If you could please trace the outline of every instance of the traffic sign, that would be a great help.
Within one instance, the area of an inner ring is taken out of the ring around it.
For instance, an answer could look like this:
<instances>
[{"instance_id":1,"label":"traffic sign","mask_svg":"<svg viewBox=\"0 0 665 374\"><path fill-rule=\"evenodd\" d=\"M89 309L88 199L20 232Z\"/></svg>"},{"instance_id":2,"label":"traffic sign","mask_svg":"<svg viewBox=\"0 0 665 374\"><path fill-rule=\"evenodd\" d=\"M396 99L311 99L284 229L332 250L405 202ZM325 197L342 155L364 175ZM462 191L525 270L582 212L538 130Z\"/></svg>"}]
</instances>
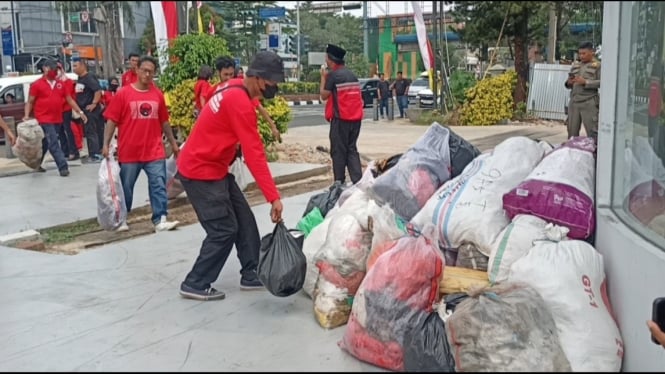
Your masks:
<instances>
[{"instance_id":1,"label":"traffic sign","mask_svg":"<svg viewBox=\"0 0 665 374\"><path fill-rule=\"evenodd\" d=\"M89 20L89 15L88 11L82 11L80 16L81 20L81 22L87 23Z\"/></svg>"},{"instance_id":2,"label":"traffic sign","mask_svg":"<svg viewBox=\"0 0 665 374\"><path fill-rule=\"evenodd\" d=\"M274 18L284 18L286 14L286 9L283 7L274 7L270 8L260 8L259 11L259 17L263 19Z\"/></svg>"},{"instance_id":3,"label":"traffic sign","mask_svg":"<svg viewBox=\"0 0 665 374\"><path fill-rule=\"evenodd\" d=\"M276 35L272 34L268 36L268 48L279 48L279 35Z\"/></svg>"}]
</instances>

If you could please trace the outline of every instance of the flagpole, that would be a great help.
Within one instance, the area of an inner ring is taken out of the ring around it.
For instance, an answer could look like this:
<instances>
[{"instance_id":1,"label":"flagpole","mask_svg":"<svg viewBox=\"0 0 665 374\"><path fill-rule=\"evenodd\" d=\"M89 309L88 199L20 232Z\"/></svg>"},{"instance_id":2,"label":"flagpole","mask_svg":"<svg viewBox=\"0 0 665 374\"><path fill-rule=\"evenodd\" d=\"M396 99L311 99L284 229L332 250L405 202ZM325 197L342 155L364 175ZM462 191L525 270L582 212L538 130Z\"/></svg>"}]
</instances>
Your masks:
<instances>
[{"instance_id":1,"label":"flagpole","mask_svg":"<svg viewBox=\"0 0 665 374\"><path fill-rule=\"evenodd\" d=\"M192 6L192 1L187 1L186 4L186 34L189 34L190 32L190 10Z\"/></svg>"}]
</instances>

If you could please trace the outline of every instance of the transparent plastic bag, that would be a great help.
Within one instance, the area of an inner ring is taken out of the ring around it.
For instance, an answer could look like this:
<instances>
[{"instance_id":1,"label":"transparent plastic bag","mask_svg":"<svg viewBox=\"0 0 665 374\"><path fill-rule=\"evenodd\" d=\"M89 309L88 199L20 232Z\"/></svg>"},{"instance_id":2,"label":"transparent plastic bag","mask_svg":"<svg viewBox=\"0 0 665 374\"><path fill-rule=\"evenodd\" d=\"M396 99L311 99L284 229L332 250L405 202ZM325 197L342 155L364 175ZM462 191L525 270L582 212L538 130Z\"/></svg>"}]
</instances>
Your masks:
<instances>
[{"instance_id":1,"label":"transparent plastic bag","mask_svg":"<svg viewBox=\"0 0 665 374\"><path fill-rule=\"evenodd\" d=\"M313 228L309 235L304 238L303 247L303 252L307 260L307 270L303 287L303 291L309 296L313 298L314 293L319 274L319 270L316 264L315 257L325 243L327 234L331 219L325 219L320 224Z\"/></svg>"},{"instance_id":2,"label":"transparent plastic bag","mask_svg":"<svg viewBox=\"0 0 665 374\"><path fill-rule=\"evenodd\" d=\"M98 174L98 178L96 191L97 199L97 221L104 230L114 230L127 221L127 211L125 199L120 176L120 167L117 161L113 159L107 158L101 162Z\"/></svg>"},{"instance_id":3,"label":"transparent plastic bag","mask_svg":"<svg viewBox=\"0 0 665 374\"><path fill-rule=\"evenodd\" d=\"M454 312L446 320L446 331L449 344L455 357L456 371L481 372L553 372L571 371L571 367L561 346L552 314L541 296L532 288L525 284L502 283L503 284L470 292L469 297L457 305Z\"/></svg>"},{"instance_id":4,"label":"transparent plastic bag","mask_svg":"<svg viewBox=\"0 0 665 374\"><path fill-rule=\"evenodd\" d=\"M174 177L177 173L177 161L175 155L171 154L166 160L166 183L167 197L169 200L175 198L184 192L184 188L179 180ZM186 142L184 142L178 147L182 150L184 147Z\"/></svg>"},{"instance_id":5,"label":"transparent plastic bag","mask_svg":"<svg viewBox=\"0 0 665 374\"><path fill-rule=\"evenodd\" d=\"M376 179L369 192L374 199L381 204L389 204L399 216L408 221L426 204L428 200L441 185L450 179L450 155L448 142L449 138L449 130L435 123L429 127L419 140L402 155L396 165Z\"/></svg>"},{"instance_id":6,"label":"transparent plastic bag","mask_svg":"<svg viewBox=\"0 0 665 374\"><path fill-rule=\"evenodd\" d=\"M314 313L317 320L322 327L326 329L332 329L346 324L351 311L352 298L349 297L347 289L338 287L320 276L317 282L315 290L313 294L314 306Z\"/></svg>"},{"instance_id":7,"label":"transparent plastic bag","mask_svg":"<svg viewBox=\"0 0 665 374\"><path fill-rule=\"evenodd\" d=\"M247 187L252 180L249 170L246 165L243 157L237 157L236 159L230 167L229 172L234 175L236 183L239 187L241 191L245 191Z\"/></svg>"}]
</instances>

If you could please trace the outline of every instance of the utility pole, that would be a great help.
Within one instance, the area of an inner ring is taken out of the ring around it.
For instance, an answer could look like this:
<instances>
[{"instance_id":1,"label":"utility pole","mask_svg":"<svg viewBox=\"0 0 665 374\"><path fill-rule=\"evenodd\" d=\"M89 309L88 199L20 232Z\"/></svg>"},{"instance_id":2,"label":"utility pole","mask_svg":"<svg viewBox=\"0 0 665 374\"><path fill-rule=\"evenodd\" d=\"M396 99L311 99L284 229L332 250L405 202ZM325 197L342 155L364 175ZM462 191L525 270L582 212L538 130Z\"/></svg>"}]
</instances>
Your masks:
<instances>
[{"instance_id":1,"label":"utility pole","mask_svg":"<svg viewBox=\"0 0 665 374\"><path fill-rule=\"evenodd\" d=\"M555 60L556 51L557 31L557 24L556 3L552 1L549 4L549 18L548 35L547 64L554 64Z\"/></svg>"},{"instance_id":2,"label":"utility pole","mask_svg":"<svg viewBox=\"0 0 665 374\"><path fill-rule=\"evenodd\" d=\"M297 56L296 77L296 81L300 82L300 76L301 76L300 72L301 66L301 42L300 19L300 1L297 1L296 9L297 25L297 33L296 31L297 39Z\"/></svg>"},{"instance_id":3,"label":"utility pole","mask_svg":"<svg viewBox=\"0 0 665 374\"><path fill-rule=\"evenodd\" d=\"M431 89L433 93L434 105L433 103L434 108L437 108L438 98L440 96L438 90L438 74L437 57L439 57L441 51L440 46L440 36L438 32L438 23L437 2L436 0L432 2L433 33L434 39L434 61L430 71L433 70L433 74L432 85Z\"/></svg>"},{"instance_id":4,"label":"utility pole","mask_svg":"<svg viewBox=\"0 0 665 374\"><path fill-rule=\"evenodd\" d=\"M369 59L369 41L368 18L368 1L363 1L363 36L364 34L363 41L363 52L365 57Z\"/></svg>"}]
</instances>

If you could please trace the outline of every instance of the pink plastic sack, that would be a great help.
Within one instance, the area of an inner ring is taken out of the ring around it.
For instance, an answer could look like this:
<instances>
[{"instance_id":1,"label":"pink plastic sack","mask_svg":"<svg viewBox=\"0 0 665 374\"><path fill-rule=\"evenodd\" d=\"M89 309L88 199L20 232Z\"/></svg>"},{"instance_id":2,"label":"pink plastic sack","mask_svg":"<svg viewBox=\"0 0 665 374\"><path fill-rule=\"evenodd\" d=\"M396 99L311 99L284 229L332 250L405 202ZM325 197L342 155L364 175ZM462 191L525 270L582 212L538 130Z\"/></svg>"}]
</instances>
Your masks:
<instances>
[{"instance_id":1,"label":"pink plastic sack","mask_svg":"<svg viewBox=\"0 0 665 374\"><path fill-rule=\"evenodd\" d=\"M595 226L594 194L595 188L595 143L592 138L584 137L574 137L547 155L542 160L522 183L503 196L503 206L510 219L519 214L530 214L541 218L547 221L570 229L569 237L575 239L586 239L593 233Z\"/></svg>"}]
</instances>

